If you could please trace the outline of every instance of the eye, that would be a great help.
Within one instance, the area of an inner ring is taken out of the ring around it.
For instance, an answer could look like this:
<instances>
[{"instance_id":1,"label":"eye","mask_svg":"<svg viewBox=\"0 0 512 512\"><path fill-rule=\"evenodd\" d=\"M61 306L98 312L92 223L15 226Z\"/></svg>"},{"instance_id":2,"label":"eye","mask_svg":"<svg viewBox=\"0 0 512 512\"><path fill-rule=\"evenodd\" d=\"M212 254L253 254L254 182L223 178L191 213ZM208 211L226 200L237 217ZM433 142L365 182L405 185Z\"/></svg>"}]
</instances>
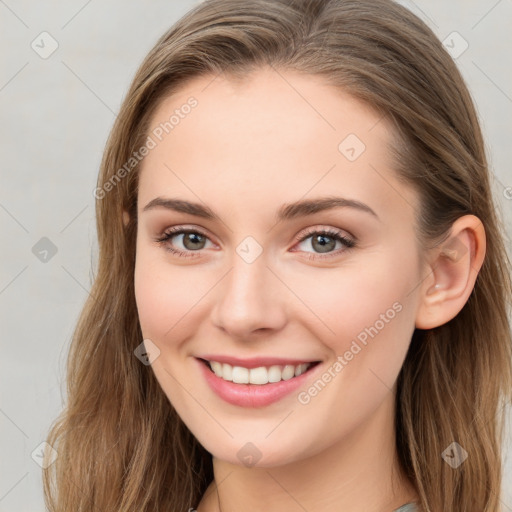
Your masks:
<instances>
[{"instance_id":1,"label":"eye","mask_svg":"<svg viewBox=\"0 0 512 512\"><path fill-rule=\"evenodd\" d=\"M199 257L201 250L205 248L205 243L209 240L208 236L199 230L195 229L187 229L180 226L176 226L168 229L159 237L154 240L165 247L166 250L180 257ZM339 231L328 229L321 230L315 229L311 229L306 234L302 233L295 239L301 244L311 238L310 246L319 252L308 255L310 260L328 258L346 251L356 246L355 241L345 236ZM176 248L172 240L177 237L181 237L180 243L183 245L184 249ZM341 244L343 248L333 251L337 243Z\"/></svg>"},{"instance_id":2,"label":"eye","mask_svg":"<svg viewBox=\"0 0 512 512\"><path fill-rule=\"evenodd\" d=\"M206 241L210 239L204 234L196 229L185 229L182 227L179 226L170 228L164 232L162 236L158 237L155 241L160 244L164 245L165 249L174 254L181 257L195 257L200 255L194 253L203 249ZM175 248L171 240L180 236L182 237L180 243L184 245L185 250Z\"/></svg>"},{"instance_id":3,"label":"eye","mask_svg":"<svg viewBox=\"0 0 512 512\"><path fill-rule=\"evenodd\" d=\"M311 253L308 259L313 260L318 259L322 259L334 256L346 251L356 246L355 241L345 236L339 231L328 229L323 230L313 229L308 231L306 235L300 234L298 238L300 244L306 242L306 240L311 239L309 243L304 245L311 247L319 252L320 254ZM334 250L338 242L344 248L334 251Z\"/></svg>"}]
</instances>

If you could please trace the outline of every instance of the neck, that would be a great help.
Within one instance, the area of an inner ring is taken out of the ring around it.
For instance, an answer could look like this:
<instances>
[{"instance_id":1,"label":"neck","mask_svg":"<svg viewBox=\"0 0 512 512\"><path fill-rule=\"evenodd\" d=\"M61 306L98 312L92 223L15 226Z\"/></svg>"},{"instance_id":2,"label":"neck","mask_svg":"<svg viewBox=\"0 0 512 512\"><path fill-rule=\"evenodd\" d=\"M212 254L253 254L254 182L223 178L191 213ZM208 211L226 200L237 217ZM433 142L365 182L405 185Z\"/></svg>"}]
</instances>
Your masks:
<instances>
[{"instance_id":1,"label":"neck","mask_svg":"<svg viewBox=\"0 0 512 512\"><path fill-rule=\"evenodd\" d=\"M335 445L330 446L311 457L281 466L264 468L237 466L216 458L213 459L214 478L198 507L197 512L232 512L240 510L274 512L285 510L306 510L310 512L361 512L390 512L409 502L418 499L413 486L400 471L396 450L394 423L394 393L389 393L388 398L366 423L358 425Z\"/></svg>"}]
</instances>

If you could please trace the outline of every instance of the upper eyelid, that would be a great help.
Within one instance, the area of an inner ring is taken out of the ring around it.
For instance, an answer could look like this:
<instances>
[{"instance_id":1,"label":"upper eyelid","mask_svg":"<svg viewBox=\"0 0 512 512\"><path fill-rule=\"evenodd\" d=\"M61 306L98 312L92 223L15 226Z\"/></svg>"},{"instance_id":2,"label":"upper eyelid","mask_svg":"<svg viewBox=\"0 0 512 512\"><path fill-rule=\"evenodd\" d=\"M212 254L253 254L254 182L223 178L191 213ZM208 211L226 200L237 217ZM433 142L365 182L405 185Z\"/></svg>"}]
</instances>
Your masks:
<instances>
[{"instance_id":1,"label":"upper eyelid","mask_svg":"<svg viewBox=\"0 0 512 512\"><path fill-rule=\"evenodd\" d=\"M338 228L326 225L320 225L309 228L306 228L300 232L297 236L298 238L302 238L311 236L312 234L332 231L333 232L340 236L342 236L356 240L356 237L346 230L341 228ZM324 227L317 227L322 226Z\"/></svg>"},{"instance_id":2,"label":"upper eyelid","mask_svg":"<svg viewBox=\"0 0 512 512\"><path fill-rule=\"evenodd\" d=\"M350 237L356 239L356 237L346 230L342 228L339 228L325 224L319 224L312 227L308 227L300 230L301 235L297 235L297 237L302 236L307 236L317 232L330 231L334 231L340 234L346 233ZM161 233L162 237L166 234L178 234L183 231L190 232L197 232L206 236L210 238L210 236L207 229L201 227L184 225L177 225L169 227L162 230Z\"/></svg>"},{"instance_id":3,"label":"upper eyelid","mask_svg":"<svg viewBox=\"0 0 512 512\"><path fill-rule=\"evenodd\" d=\"M294 237L293 241L295 244L300 243L314 234L321 233L327 231L331 231L340 237L350 239L354 244L358 242L357 238L346 230L327 225L320 225L305 228L302 230ZM212 239L212 238L205 229L196 226L178 225L164 229L159 239L160 238L168 236L169 238L189 232L196 232L205 237L213 244L218 245Z\"/></svg>"}]
</instances>

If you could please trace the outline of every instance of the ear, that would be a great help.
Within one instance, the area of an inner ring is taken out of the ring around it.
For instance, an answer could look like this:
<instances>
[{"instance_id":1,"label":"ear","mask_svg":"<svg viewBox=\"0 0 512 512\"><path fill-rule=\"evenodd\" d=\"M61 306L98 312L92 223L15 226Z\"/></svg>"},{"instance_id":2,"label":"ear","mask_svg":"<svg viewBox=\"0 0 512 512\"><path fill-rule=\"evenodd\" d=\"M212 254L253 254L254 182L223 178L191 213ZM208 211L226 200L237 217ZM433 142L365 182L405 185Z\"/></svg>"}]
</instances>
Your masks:
<instances>
[{"instance_id":1,"label":"ear","mask_svg":"<svg viewBox=\"0 0 512 512\"><path fill-rule=\"evenodd\" d=\"M124 226L126 227L128 224L130 220L130 216L128 212L125 210L123 210L123 218Z\"/></svg>"},{"instance_id":2,"label":"ear","mask_svg":"<svg viewBox=\"0 0 512 512\"><path fill-rule=\"evenodd\" d=\"M448 238L438 247L434 248L428 258L429 262L427 270L429 274L422 284L416 318L416 327L420 329L429 329L443 325L455 317L466 303L474 287L476 279L484 260L486 248L486 242L485 231L481 221L475 215L466 215L456 220L453 224Z\"/></svg>"}]
</instances>

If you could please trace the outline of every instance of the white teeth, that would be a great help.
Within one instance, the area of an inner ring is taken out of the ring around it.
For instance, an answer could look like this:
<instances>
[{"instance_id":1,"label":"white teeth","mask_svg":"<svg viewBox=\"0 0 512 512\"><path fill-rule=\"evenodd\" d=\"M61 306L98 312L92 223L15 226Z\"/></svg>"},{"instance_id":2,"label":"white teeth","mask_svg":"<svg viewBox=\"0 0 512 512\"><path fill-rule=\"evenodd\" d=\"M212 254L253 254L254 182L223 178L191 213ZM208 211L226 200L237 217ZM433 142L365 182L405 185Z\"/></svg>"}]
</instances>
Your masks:
<instances>
[{"instance_id":1,"label":"white teeth","mask_svg":"<svg viewBox=\"0 0 512 512\"><path fill-rule=\"evenodd\" d=\"M211 361L210 364L211 367L214 372L217 376L222 377L223 375L223 371L222 364L218 362L214 361Z\"/></svg>"},{"instance_id":2,"label":"white teeth","mask_svg":"<svg viewBox=\"0 0 512 512\"><path fill-rule=\"evenodd\" d=\"M286 365L283 370L282 373L282 379L284 380L288 380L295 376L295 367L292 365Z\"/></svg>"},{"instance_id":3,"label":"white teeth","mask_svg":"<svg viewBox=\"0 0 512 512\"><path fill-rule=\"evenodd\" d=\"M281 367L279 366L271 366L268 371L268 382L275 383L275 382L279 382L281 379Z\"/></svg>"},{"instance_id":4,"label":"white teeth","mask_svg":"<svg viewBox=\"0 0 512 512\"><path fill-rule=\"evenodd\" d=\"M224 380L231 381L233 380L232 373L233 368L231 365L227 364L223 364L222 367L222 374L221 376Z\"/></svg>"},{"instance_id":5,"label":"white teeth","mask_svg":"<svg viewBox=\"0 0 512 512\"><path fill-rule=\"evenodd\" d=\"M249 369L242 367L238 367L236 366L232 368L232 378L234 383L241 383L245 384L249 383ZM224 377L221 374L220 377Z\"/></svg>"},{"instance_id":6,"label":"white teeth","mask_svg":"<svg viewBox=\"0 0 512 512\"><path fill-rule=\"evenodd\" d=\"M282 380L288 380L294 377L302 374L310 367L312 363L304 363L296 366L292 365L284 365L286 366L275 365L268 367L261 367L249 369L244 367L232 366L226 363L222 363L215 361L209 361L210 367L217 376L227 381L231 381L235 383L244 384L252 384L261 385L278 382Z\"/></svg>"},{"instance_id":7,"label":"white teeth","mask_svg":"<svg viewBox=\"0 0 512 512\"><path fill-rule=\"evenodd\" d=\"M268 383L268 373L266 368L264 367L259 367L257 368L251 369L249 372L249 382L252 384L257 384L259 385Z\"/></svg>"}]
</instances>

